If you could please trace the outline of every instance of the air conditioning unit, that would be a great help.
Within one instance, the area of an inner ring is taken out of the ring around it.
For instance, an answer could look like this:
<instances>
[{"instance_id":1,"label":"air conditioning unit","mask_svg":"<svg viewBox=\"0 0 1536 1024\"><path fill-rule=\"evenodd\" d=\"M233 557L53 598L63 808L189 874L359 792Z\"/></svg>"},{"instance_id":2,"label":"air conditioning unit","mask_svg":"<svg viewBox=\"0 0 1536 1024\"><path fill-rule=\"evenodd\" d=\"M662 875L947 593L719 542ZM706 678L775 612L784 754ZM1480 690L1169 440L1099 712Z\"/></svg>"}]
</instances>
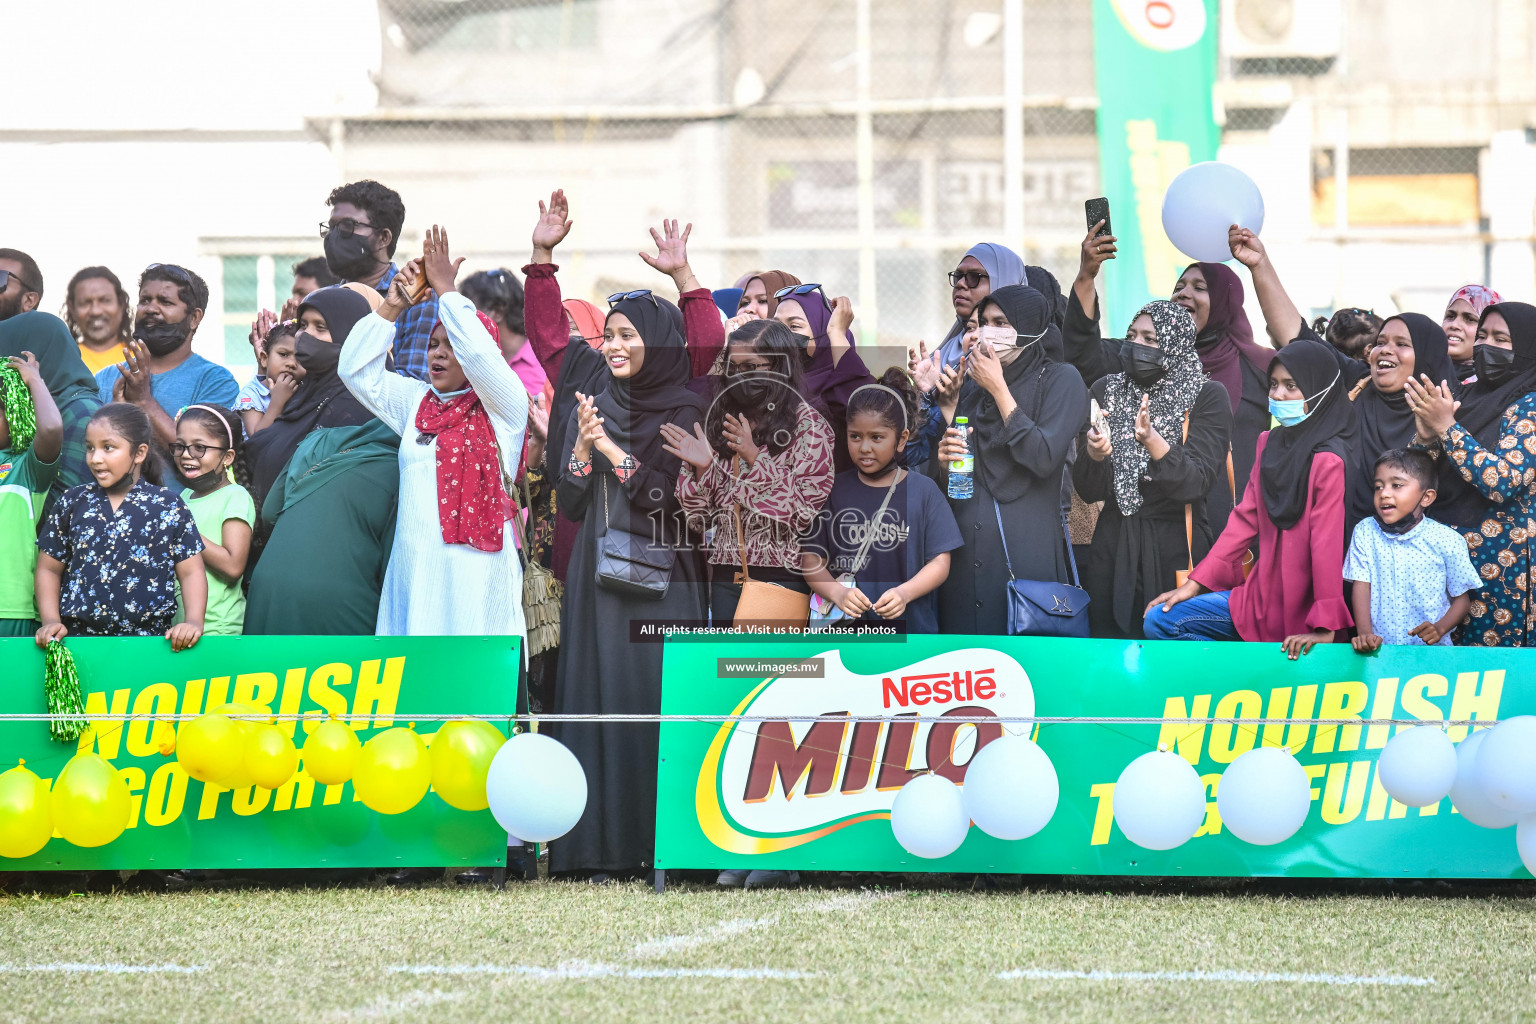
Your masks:
<instances>
[{"instance_id":1,"label":"air conditioning unit","mask_svg":"<svg viewBox=\"0 0 1536 1024\"><path fill-rule=\"evenodd\" d=\"M1340 39L1340 10L1344 0L1221 0L1221 39L1224 56L1235 59L1300 57L1307 58L1326 58L1338 55Z\"/></svg>"}]
</instances>

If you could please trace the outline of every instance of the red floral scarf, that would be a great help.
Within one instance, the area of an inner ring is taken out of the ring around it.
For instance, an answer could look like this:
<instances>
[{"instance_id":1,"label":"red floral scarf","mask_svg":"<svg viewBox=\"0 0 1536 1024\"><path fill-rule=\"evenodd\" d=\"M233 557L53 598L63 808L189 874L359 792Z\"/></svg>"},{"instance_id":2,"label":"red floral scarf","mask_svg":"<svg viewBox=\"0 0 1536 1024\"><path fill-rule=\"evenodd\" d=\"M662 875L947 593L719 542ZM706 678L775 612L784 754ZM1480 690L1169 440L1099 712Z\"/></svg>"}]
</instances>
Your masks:
<instances>
[{"instance_id":1,"label":"red floral scarf","mask_svg":"<svg viewBox=\"0 0 1536 1024\"><path fill-rule=\"evenodd\" d=\"M430 391L423 399L416 414L415 427L424 434L436 435L436 471L440 524L445 544L467 544L481 551L498 552L503 549L503 524L510 518L513 506L504 482L498 443L489 414L473 389L445 401Z\"/></svg>"}]
</instances>

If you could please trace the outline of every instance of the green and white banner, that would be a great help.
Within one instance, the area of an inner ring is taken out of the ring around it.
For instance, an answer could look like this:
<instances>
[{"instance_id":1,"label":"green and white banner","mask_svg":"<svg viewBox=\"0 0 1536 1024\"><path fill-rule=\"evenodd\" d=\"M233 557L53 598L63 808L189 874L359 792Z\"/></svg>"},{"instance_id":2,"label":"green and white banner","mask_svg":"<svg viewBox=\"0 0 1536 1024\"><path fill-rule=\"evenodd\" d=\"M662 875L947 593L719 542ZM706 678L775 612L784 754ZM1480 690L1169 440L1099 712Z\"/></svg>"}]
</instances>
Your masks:
<instances>
[{"instance_id":1,"label":"green and white banner","mask_svg":"<svg viewBox=\"0 0 1536 1024\"><path fill-rule=\"evenodd\" d=\"M1529 651L1507 649L1388 647L1367 658L1340 644L1322 645L1294 663L1274 644L1139 642L997 637L913 636L894 642L811 640L668 641L662 711L669 715L743 715L767 719L747 722L664 722L661 729L656 861L657 867L1140 875L1524 878L1512 829L1491 831L1464 821L1447 800L1413 809L1391 800L1378 781L1376 757L1398 726L1286 724L1291 719L1488 720L1536 711L1536 662ZM1002 735L1003 725L945 723L942 717L1268 718L1268 725L1048 723L1033 730L1060 780L1060 801L1052 821L1035 837L1010 843L972 829L957 852L938 860L917 859L898 846L888 821L894 795L913 774L931 769L962 785L977 747ZM1194 764L1208 790L1208 814L1196 837L1176 849L1156 853L1131 844L1113 823L1112 795L1121 770L1163 742ZM1288 746L1313 780L1311 812L1298 834L1274 846L1250 846L1223 829L1215 798L1225 766L1255 746Z\"/></svg>"},{"instance_id":2,"label":"green and white banner","mask_svg":"<svg viewBox=\"0 0 1536 1024\"><path fill-rule=\"evenodd\" d=\"M18 761L50 783L76 752L95 752L108 759L127 783L131 798L129 824L121 836L98 848L78 848L57 835L32 857L0 860L0 870L357 867L493 864L504 859L506 836L488 810L467 812L450 807L432 792L404 814L380 815L356 800L351 783L319 786L302 770L275 791L256 786L233 790L190 778L175 756L160 751L150 715L199 714L232 702L284 714L309 714L313 719L277 722L300 747L310 731L330 714L371 716L351 723L362 743L391 726L411 726L427 739L442 723L413 720L412 715L466 714L508 716L503 733L515 713L520 656L516 637L433 638L313 637L205 637L189 650L174 654L163 638L68 639L80 677L87 713L142 716L126 721L95 721L75 743L55 742L44 721L0 721L0 771ZM0 708L9 713L44 713L44 655L31 639L0 639Z\"/></svg>"},{"instance_id":3,"label":"green and white banner","mask_svg":"<svg viewBox=\"0 0 1536 1024\"><path fill-rule=\"evenodd\" d=\"M1184 167L1216 157L1220 134L1212 113L1218 37L1218 0L1093 0L1096 81L1099 104L1097 121L1102 187L1110 202L1112 226L1118 240L1118 256L1103 269L1106 312L1103 329L1112 336L1122 330L1124 320L1152 298L1167 298L1186 260L1162 231L1161 206L1168 184Z\"/></svg>"}]
</instances>

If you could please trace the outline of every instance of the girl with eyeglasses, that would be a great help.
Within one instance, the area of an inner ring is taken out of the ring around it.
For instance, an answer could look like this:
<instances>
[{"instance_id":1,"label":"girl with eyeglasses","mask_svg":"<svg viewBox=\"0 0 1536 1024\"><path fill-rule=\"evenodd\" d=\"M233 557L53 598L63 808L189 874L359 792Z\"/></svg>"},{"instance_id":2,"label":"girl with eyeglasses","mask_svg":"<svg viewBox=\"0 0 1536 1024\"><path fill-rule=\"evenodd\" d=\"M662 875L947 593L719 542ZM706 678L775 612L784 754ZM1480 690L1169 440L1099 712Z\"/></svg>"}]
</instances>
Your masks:
<instances>
[{"instance_id":1,"label":"girl with eyeglasses","mask_svg":"<svg viewBox=\"0 0 1536 1024\"><path fill-rule=\"evenodd\" d=\"M172 472L182 485L181 497L191 511L204 546L203 559L209 581L204 633L211 635L242 635L247 601L240 582L247 564L256 517L255 505L247 488L230 479L231 468L244 465L240 458L245 443L238 414L219 406L197 404L180 411L176 419L177 439L170 446ZM178 593L178 621L185 621L185 609Z\"/></svg>"}]
</instances>

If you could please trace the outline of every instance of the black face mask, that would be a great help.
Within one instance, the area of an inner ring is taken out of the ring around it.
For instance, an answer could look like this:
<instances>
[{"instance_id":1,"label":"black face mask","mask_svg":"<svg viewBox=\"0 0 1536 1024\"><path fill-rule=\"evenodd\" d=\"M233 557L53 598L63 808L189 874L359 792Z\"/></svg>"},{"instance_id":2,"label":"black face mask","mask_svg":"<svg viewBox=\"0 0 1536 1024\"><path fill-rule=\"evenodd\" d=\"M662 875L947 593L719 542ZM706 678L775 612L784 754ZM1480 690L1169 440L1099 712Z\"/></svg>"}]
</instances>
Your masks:
<instances>
[{"instance_id":1,"label":"black face mask","mask_svg":"<svg viewBox=\"0 0 1536 1024\"><path fill-rule=\"evenodd\" d=\"M134 338L142 341L152 356L165 356L177 350L185 341L188 336L188 323L184 320L177 323L170 323L162 321L144 322L137 324L134 333Z\"/></svg>"},{"instance_id":2,"label":"black face mask","mask_svg":"<svg viewBox=\"0 0 1536 1024\"><path fill-rule=\"evenodd\" d=\"M199 495L209 493L218 487L221 481L225 479L226 469L221 466L210 472L206 472L196 477L185 477L178 460L172 457L170 461L173 474L181 485Z\"/></svg>"},{"instance_id":3,"label":"black face mask","mask_svg":"<svg viewBox=\"0 0 1536 1024\"><path fill-rule=\"evenodd\" d=\"M297 335L295 339L295 351L296 359L310 377L323 377L334 373L339 362L340 346L334 343L322 341L305 332Z\"/></svg>"},{"instance_id":4,"label":"black face mask","mask_svg":"<svg viewBox=\"0 0 1536 1024\"><path fill-rule=\"evenodd\" d=\"M1478 379L1492 386L1497 386L1512 378L1516 371L1513 350L1484 343L1475 345L1473 363Z\"/></svg>"},{"instance_id":5,"label":"black face mask","mask_svg":"<svg viewBox=\"0 0 1536 1024\"><path fill-rule=\"evenodd\" d=\"M344 280L353 280L365 275L376 266L371 244L372 236L333 230L324 238L324 253L329 270Z\"/></svg>"},{"instance_id":6,"label":"black face mask","mask_svg":"<svg viewBox=\"0 0 1536 1024\"><path fill-rule=\"evenodd\" d=\"M1379 512L1373 513L1378 525L1383 532L1392 535L1402 535L1411 530L1425 518L1425 510L1423 506L1418 506L1410 513L1399 519L1396 523L1388 524L1381 519Z\"/></svg>"},{"instance_id":7,"label":"black face mask","mask_svg":"<svg viewBox=\"0 0 1536 1024\"><path fill-rule=\"evenodd\" d=\"M1168 371L1165 355L1161 350L1127 340L1122 347L1122 358L1126 368L1126 374L1137 387L1143 391L1148 391L1164 378Z\"/></svg>"}]
</instances>

